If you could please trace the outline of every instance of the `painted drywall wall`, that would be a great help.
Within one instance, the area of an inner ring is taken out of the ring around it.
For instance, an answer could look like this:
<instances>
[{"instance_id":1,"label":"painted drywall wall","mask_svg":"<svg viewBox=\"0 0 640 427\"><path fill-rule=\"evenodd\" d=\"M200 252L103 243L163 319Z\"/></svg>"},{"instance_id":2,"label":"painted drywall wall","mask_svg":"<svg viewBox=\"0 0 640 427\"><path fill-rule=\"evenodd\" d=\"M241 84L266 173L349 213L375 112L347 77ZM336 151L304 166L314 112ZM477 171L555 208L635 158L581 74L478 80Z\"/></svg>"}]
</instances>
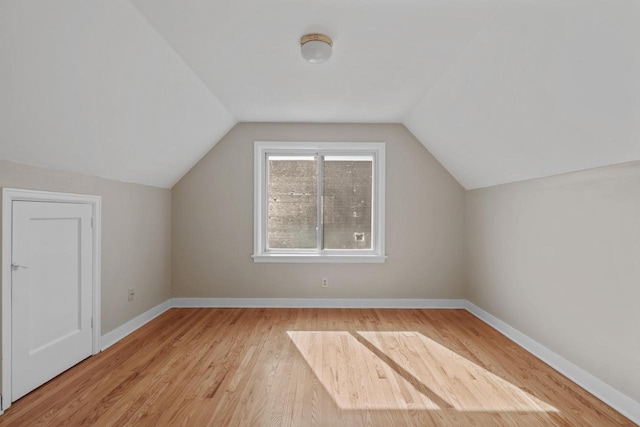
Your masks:
<instances>
[{"instance_id":1,"label":"painted drywall wall","mask_svg":"<svg viewBox=\"0 0 640 427\"><path fill-rule=\"evenodd\" d=\"M171 286L171 190L109 180L100 178L31 166L0 160L0 187L6 187L97 195L102 196L102 254L101 333L106 333L170 298ZM135 288L135 299L131 302L127 302L128 288Z\"/></svg>"},{"instance_id":2,"label":"painted drywall wall","mask_svg":"<svg viewBox=\"0 0 640 427\"><path fill-rule=\"evenodd\" d=\"M466 192L468 298L474 303L635 400L640 402L640 334L638 330L640 323L640 178L639 162Z\"/></svg>"},{"instance_id":3,"label":"painted drywall wall","mask_svg":"<svg viewBox=\"0 0 640 427\"><path fill-rule=\"evenodd\" d=\"M214 297L369 298L456 298L464 296L463 256L464 240L464 190L404 126L393 124L282 124L244 123L236 126L173 188L172 200L173 210L173 297ZM386 142L386 251L388 258L384 264L256 264L251 258L253 247L253 149L255 140L272 141L349 141ZM329 278L329 288L321 288L322 277Z\"/></svg>"}]
</instances>

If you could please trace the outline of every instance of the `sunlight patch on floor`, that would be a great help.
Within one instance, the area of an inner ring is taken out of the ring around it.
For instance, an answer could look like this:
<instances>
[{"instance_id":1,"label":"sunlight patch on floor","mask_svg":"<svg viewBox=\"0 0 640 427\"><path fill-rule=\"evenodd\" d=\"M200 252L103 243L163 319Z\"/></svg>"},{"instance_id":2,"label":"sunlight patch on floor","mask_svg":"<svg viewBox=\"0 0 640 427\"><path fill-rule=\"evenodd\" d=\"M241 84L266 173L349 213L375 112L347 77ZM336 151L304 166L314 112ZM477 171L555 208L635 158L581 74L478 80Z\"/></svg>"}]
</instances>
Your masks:
<instances>
[{"instance_id":1,"label":"sunlight patch on floor","mask_svg":"<svg viewBox=\"0 0 640 427\"><path fill-rule=\"evenodd\" d=\"M417 332L403 331L375 332L322 331L288 331L289 336L320 381L341 409L368 409L489 411L559 412L555 408L447 348Z\"/></svg>"}]
</instances>

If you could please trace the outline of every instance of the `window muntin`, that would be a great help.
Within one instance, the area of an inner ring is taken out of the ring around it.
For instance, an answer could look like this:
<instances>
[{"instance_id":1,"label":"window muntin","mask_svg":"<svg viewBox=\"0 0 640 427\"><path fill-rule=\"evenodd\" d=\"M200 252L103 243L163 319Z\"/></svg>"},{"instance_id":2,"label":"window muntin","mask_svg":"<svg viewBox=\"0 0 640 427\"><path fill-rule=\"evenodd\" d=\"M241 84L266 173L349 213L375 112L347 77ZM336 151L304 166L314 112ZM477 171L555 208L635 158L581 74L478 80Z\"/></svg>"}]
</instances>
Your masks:
<instances>
[{"instance_id":1,"label":"window muntin","mask_svg":"<svg viewBox=\"0 0 640 427\"><path fill-rule=\"evenodd\" d=\"M259 262L384 262L384 143L279 143L255 142L255 176L254 261Z\"/></svg>"}]
</instances>

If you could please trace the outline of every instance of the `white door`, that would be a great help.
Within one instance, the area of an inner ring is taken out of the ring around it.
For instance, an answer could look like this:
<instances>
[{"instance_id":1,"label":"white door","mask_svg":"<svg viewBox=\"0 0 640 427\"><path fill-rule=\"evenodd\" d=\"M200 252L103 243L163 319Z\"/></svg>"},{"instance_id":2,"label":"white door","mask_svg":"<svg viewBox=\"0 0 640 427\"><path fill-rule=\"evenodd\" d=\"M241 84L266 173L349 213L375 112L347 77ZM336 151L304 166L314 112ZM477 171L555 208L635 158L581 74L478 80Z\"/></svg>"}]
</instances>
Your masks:
<instances>
[{"instance_id":1,"label":"white door","mask_svg":"<svg viewBox=\"0 0 640 427\"><path fill-rule=\"evenodd\" d=\"M89 204L13 201L12 212L12 394L12 402L91 355L92 349L92 232L91 228L92 208Z\"/></svg>"}]
</instances>

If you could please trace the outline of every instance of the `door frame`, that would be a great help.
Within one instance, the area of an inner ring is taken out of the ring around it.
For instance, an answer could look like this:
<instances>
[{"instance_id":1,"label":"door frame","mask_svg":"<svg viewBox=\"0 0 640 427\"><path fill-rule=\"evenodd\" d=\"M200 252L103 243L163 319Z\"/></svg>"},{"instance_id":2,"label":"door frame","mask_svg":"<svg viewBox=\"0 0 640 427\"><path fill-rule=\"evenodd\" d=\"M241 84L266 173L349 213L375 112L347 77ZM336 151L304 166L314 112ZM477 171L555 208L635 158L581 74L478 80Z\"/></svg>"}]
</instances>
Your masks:
<instances>
[{"instance_id":1,"label":"door frame","mask_svg":"<svg viewBox=\"0 0 640 427\"><path fill-rule=\"evenodd\" d=\"M1 393L2 397L1 402L0 414L11 406L12 385L11 378L12 367L11 354L12 337L11 270L12 234L12 201L48 202L61 203L87 204L92 206L93 225L92 230L93 243L92 254L93 268L92 281L93 295L92 308L93 312L92 355L96 354L100 351L101 313L100 309L101 293L101 196L8 188L3 188L2 195L2 265L1 270L2 274L1 299L1 366L2 378Z\"/></svg>"}]
</instances>

